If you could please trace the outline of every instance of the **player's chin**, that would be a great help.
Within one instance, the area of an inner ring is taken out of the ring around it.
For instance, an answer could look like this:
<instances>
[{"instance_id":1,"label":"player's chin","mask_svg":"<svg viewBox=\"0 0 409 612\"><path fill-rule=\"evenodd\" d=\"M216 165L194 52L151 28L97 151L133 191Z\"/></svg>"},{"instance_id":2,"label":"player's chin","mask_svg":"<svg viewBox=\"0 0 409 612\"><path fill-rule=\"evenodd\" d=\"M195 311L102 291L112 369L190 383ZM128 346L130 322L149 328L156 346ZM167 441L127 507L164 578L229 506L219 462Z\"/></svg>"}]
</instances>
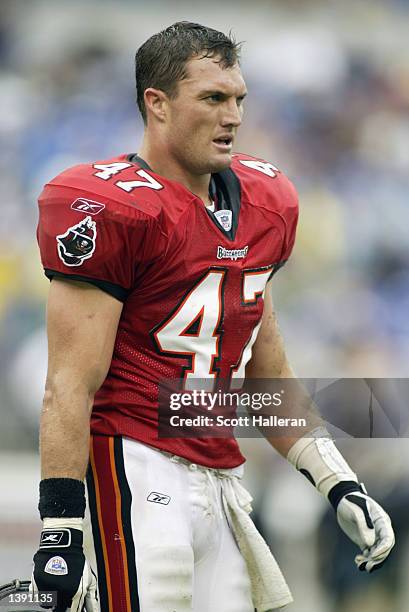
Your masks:
<instances>
[{"instance_id":1,"label":"player's chin","mask_svg":"<svg viewBox=\"0 0 409 612\"><path fill-rule=\"evenodd\" d=\"M213 173L219 172L227 168L231 165L232 161L232 152L224 152L214 156L209 160L209 164L210 170Z\"/></svg>"}]
</instances>

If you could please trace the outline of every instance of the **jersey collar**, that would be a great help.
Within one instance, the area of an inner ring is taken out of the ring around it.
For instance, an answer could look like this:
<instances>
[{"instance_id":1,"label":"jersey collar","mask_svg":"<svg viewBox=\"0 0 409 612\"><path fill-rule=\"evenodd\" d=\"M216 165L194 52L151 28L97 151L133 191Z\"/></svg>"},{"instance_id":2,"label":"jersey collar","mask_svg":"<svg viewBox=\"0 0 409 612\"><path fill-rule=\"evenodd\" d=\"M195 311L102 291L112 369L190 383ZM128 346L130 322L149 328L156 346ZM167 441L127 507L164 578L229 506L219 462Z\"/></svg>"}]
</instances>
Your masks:
<instances>
[{"instance_id":1,"label":"jersey collar","mask_svg":"<svg viewBox=\"0 0 409 612\"><path fill-rule=\"evenodd\" d=\"M234 241L238 226L241 203L241 187L240 182L237 176L230 167L220 172L212 174L209 187L209 194L212 200L217 201L217 211L224 210L230 210L232 214L232 223L231 228L228 232L222 228L213 211L204 206L206 212L219 230L223 232L230 240ZM135 153L127 155L128 161L138 164L143 169L153 172L145 160Z\"/></svg>"}]
</instances>

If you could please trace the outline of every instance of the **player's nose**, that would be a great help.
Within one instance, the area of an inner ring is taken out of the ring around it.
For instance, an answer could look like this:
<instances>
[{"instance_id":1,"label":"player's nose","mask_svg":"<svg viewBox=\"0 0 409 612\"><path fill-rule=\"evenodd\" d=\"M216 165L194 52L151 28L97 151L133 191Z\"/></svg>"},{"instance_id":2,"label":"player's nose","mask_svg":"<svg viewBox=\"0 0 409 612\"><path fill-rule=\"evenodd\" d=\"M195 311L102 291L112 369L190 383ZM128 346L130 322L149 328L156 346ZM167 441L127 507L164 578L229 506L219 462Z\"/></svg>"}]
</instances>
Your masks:
<instances>
[{"instance_id":1,"label":"player's nose","mask_svg":"<svg viewBox=\"0 0 409 612\"><path fill-rule=\"evenodd\" d=\"M230 126L237 127L241 125L242 119L242 112L235 99L230 101L225 106L223 110L222 125L223 127Z\"/></svg>"}]
</instances>

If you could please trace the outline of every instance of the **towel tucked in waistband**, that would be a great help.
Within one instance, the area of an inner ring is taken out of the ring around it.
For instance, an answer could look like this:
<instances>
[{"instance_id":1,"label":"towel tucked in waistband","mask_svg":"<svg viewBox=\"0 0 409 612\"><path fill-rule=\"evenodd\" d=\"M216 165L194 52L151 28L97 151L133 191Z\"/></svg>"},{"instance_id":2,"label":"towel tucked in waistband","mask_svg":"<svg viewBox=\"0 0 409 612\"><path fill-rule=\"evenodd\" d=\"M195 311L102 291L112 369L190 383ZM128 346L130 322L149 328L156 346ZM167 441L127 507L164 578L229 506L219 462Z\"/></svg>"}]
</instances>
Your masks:
<instances>
[{"instance_id":1,"label":"towel tucked in waistband","mask_svg":"<svg viewBox=\"0 0 409 612\"><path fill-rule=\"evenodd\" d=\"M253 603L258 612L269 612L285 606L293 601L291 593L283 575L275 559L266 543L256 528L250 517L252 497L240 483L238 477L234 475L225 476L220 474L223 494L223 502L226 513L229 518L233 533L242 555L246 562L251 583Z\"/></svg>"}]
</instances>

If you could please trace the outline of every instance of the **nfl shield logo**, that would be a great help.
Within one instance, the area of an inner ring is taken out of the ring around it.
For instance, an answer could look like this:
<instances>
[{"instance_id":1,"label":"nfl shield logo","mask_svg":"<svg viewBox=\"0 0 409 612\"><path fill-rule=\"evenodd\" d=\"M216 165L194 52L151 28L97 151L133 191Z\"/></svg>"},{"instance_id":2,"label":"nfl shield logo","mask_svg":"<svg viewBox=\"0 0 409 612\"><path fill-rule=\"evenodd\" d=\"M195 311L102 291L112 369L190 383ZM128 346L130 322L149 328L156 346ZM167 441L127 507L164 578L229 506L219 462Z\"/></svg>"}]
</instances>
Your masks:
<instances>
[{"instance_id":1,"label":"nfl shield logo","mask_svg":"<svg viewBox=\"0 0 409 612\"><path fill-rule=\"evenodd\" d=\"M232 226L232 211L230 210L224 210L215 211L215 215L219 223L225 231L230 231L230 230Z\"/></svg>"}]
</instances>

